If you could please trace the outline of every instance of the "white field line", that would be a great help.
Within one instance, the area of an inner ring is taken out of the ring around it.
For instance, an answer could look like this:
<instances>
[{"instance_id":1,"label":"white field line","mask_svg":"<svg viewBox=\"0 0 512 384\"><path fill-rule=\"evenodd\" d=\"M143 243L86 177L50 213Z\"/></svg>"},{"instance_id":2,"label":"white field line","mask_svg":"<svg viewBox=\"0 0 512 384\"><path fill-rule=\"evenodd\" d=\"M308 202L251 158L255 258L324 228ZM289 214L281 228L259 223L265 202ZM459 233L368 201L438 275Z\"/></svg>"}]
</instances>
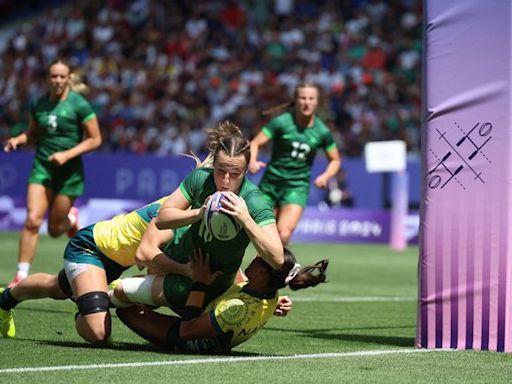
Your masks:
<instances>
[{"instance_id":1,"label":"white field line","mask_svg":"<svg viewBox=\"0 0 512 384\"><path fill-rule=\"evenodd\" d=\"M410 296L359 296L349 297L351 296L343 297L323 297L319 296L315 297L293 297L293 293L291 297L294 302L403 302L416 301L417 298Z\"/></svg>"},{"instance_id":2,"label":"white field line","mask_svg":"<svg viewBox=\"0 0 512 384\"><path fill-rule=\"evenodd\" d=\"M285 356L226 357L218 358L207 358L180 360L174 360L147 362L117 363L100 364L78 365L53 366L39 367L4 368L0 370L0 374L13 373L42 372L55 371L80 370L112 368L132 368L158 366L191 365L197 365L217 363L230 363L256 361L275 361L290 360L313 359L338 358L351 357L378 356L393 354L406 354L439 351L441 350L416 349L401 349L397 350L385 350L363 351L332 353L310 354L304 354Z\"/></svg>"}]
</instances>

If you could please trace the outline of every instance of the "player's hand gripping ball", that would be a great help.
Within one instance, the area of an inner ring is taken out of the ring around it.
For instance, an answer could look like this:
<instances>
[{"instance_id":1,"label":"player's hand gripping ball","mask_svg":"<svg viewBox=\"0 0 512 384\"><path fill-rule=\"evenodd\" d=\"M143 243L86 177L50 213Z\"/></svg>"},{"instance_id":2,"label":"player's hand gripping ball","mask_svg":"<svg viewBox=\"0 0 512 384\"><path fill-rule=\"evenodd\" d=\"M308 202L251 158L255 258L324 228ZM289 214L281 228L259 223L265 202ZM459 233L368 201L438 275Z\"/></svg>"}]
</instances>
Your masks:
<instances>
[{"instance_id":1,"label":"player's hand gripping ball","mask_svg":"<svg viewBox=\"0 0 512 384\"><path fill-rule=\"evenodd\" d=\"M223 199L226 199L222 192L215 192L208 203L204 212L203 220L209 231L216 239L223 241L231 240L236 237L241 228L241 227L232 216L221 211L222 204L221 203Z\"/></svg>"}]
</instances>

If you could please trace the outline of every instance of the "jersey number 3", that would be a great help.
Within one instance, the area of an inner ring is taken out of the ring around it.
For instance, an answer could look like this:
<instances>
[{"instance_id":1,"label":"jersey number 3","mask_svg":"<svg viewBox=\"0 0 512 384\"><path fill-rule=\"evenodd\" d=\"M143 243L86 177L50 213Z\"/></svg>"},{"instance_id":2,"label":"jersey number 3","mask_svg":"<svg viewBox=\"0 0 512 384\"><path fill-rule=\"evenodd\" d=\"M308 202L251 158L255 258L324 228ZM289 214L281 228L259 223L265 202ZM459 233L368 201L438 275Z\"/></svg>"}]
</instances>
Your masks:
<instances>
[{"instance_id":1,"label":"jersey number 3","mask_svg":"<svg viewBox=\"0 0 512 384\"><path fill-rule=\"evenodd\" d=\"M48 115L48 131L53 132L55 132L57 129L57 115L53 115L52 114Z\"/></svg>"}]
</instances>

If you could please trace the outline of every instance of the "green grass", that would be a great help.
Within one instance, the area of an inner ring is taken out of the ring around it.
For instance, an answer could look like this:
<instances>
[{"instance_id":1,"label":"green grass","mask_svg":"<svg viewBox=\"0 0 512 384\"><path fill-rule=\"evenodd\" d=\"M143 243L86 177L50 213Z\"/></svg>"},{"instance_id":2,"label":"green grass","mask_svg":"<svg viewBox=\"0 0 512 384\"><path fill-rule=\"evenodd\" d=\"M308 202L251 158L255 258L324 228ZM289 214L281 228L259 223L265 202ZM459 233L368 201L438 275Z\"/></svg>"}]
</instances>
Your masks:
<instances>
[{"instance_id":1,"label":"green grass","mask_svg":"<svg viewBox=\"0 0 512 384\"><path fill-rule=\"evenodd\" d=\"M293 293L283 290L295 299L293 312L287 318L272 318L264 329L248 342L238 347L231 356L240 360L230 361L224 356L193 356L162 353L132 333L115 317L113 321L113 344L106 348L94 348L81 340L74 330L73 305L68 301L37 300L24 302L15 309L17 339L0 339L0 383L36 382L41 383L81 383L182 382L186 380L196 383L259 383L263 382L302 383L464 383L509 383L512 376L512 358L510 354L470 351L416 351L414 345L416 319L417 267L418 249L413 247L404 252L393 252L387 246L296 244L293 248L301 263L307 265L323 258L330 258L327 284ZM62 265L62 254L67 240L42 237L32 271L58 272ZM13 233L0 233L0 283L8 283L15 271L18 235ZM85 366L92 364L113 364L109 367L36 371L4 372L9 368ZM399 353L361 356L362 352L395 351ZM276 359L314 353L317 357ZM147 363L132 367L121 367L121 363ZM250 249L246 262L255 254ZM156 362L164 362L169 365L151 365Z\"/></svg>"}]
</instances>

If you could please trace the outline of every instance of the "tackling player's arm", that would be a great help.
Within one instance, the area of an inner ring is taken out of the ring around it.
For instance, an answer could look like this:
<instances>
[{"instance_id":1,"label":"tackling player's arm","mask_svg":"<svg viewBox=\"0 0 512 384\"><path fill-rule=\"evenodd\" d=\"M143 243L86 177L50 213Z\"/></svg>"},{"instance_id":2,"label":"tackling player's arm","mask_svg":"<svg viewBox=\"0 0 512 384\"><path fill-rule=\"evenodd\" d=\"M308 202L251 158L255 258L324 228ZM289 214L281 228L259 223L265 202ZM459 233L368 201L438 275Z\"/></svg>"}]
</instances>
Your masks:
<instances>
[{"instance_id":1,"label":"tackling player's arm","mask_svg":"<svg viewBox=\"0 0 512 384\"><path fill-rule=\"evenodd\" d=\"M208 288L222 272L220 271L211 272L210 267L210 260L208 254L203 255L200 249L196 249L192 258L192 271L193 281L182 316L179 331L179 336L186 340L200 338L215 338L218 333L213 324L209 313L201 313L205 302L206 292Z\"/></svg>"},{"instance_id":2,"label":"tackling player's arm","mask_svg":"<svg viewBox=\"0 0 512 384\"><path fill-rule=\"evenodd\" d=\"M289 296L279 296L276 307L273 313L276 316L283 317L287 315L292 309L293 303ZM238 269L236 274L234 283L237 284L248 280L248 279L244 272L240 269Z\"/></svg>"},{"instance_id":3,"label":"tackling player's arm","mask_svg":"<svg viewBox=\"0 0 512 384\"><path fill-rule=\"evenodd\" d=\"M173 230L159 230L155 224L155 219L152 219L148 226L136 251L135 257L137 265L150 269L152 273L174 273L190 277L191 275L190 265L176 262L170 258L161 251L161 247L173 238Z\"/></svg>"}]
</instances>

